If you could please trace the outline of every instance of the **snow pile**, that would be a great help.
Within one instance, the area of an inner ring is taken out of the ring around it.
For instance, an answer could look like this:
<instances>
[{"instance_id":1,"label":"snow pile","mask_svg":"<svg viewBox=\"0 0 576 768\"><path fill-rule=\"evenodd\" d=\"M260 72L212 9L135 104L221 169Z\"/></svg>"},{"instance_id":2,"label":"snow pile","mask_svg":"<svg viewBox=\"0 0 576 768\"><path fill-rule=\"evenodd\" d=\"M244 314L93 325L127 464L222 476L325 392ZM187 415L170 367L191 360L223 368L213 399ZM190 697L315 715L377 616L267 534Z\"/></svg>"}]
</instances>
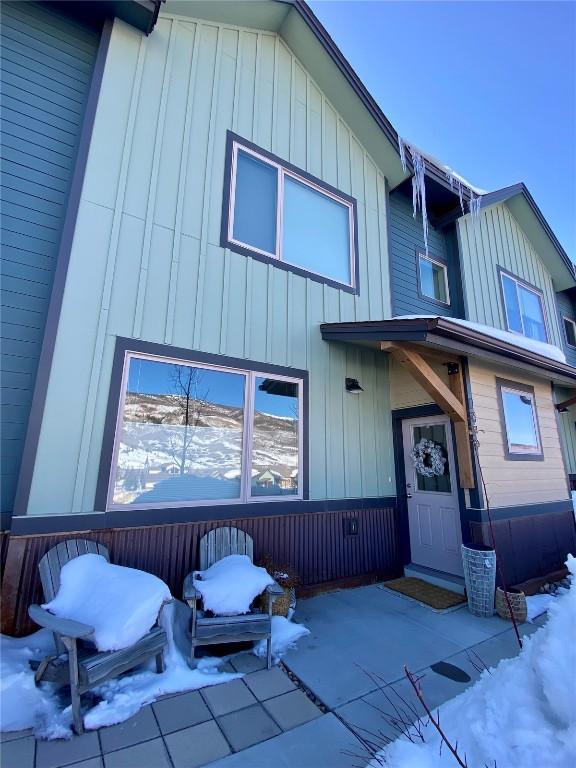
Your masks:
<instances>
[{"instance_id":1,"label":"snow pile","mask_svg":"<svg viewBox=\"0 0 576 768\"><path fill-rule=\"evenodd\" d=\"M154 701L160 696L215 685L239 678L242 674L218 673L218 666L226 660L202 659L195 670L190 669L177 645L189 646L189 639L184 637L179 644L175 634L187 624L189 609L175 600L162 611L162 625L167 633L168 643L165 653L166 671L160 675L153 671L153 661L133 673L116 679L94 689L93 693L103 700L84 714L85 728L94 729L122 722L134 715L141 707ZM55 652L51 633L42 630L34 635L18 639L0 636L1 671L0 694L0 731L12 731L33 728L36 736L45 739L71 738L72 715L70 706L61 702L54 684L43 683L37 688L34 683L34 674L28 663L30 659L40 659ZM178 611L183 615L179 622L176 618ZM88 697L83 697L83 705L88 701Z\"/></svg>"},{"instance_id":2,"label":"snow pile","mask_svg":"<svg viewBox=\"0 0 576 768\"><path fill-rule=\"evenodd\" d=\"M179 651L174 637L176 608L175 603L171 603L163 610L161 623L168 635L168 645L165 651L166 672L159 674L148 670L112 680L95 689L95 693L103 699L84 716L85 728L94 729L122 722L133 716L144 706L154 701L161 696L216 685L242 677L240 673L218 673L218 666L223 660L201 660L196 669L190 669L184 657Z\"/></svg>"},{"instance_id":3,"label":"snow pile","mask_svg":"<svg viewBox=\"0 0 576 768\"><path fill-rule=\"evenodd\" d=\"M505 342L547 358L562 363L566 363L566 358L562 350L553 345L526 337L497 328L463 319L451 317L448 318L431 315L403 315L394 317L393 319L438 319L466 327L488 336L500 339Z\"/></svg>"},{"instance_id":4,"label":"snow pile","mask_svg":"<svg viewBox=\"0 0 576 768\"><path fill-rule=\"evenodd\" d=\"M62 718L59 705L51 685L36 687L29 661L56 653L52 634L47 630L42 630L30 636L23 638L14 638L0 635L0 731L16 731L33 727L38 735L45 738L66 738L70 736L69 717Z\"/></svg>"},{"instance_id":5,"label":"snow pile","mask_svg":"<svg viewBox=\"0 0 576 768\"><path fill-rule=\"evenodd\" d=\"M572 576L572 588L556 599L550 607L548 623L531 637L524 639L524 648L517 658L502 661L492 673L485 671L478 682L464 693L440 708L440 721L442 729L453 744L457 743L460 756L470 767L496 765L500 768L569 768L576 765L576 717L575 696L576 644L574 640L576 629L576 559L569 555L567 564ZM425 743L413 743L404 737L389 745L370 765L390 768L452 768L456 762L445 745L440 749L440 736L429 722L422 730Z\"/></svg>"},{"instance_id":6,"label":"snow pile","mask_svg":"<svg viewBox=\"0 0 576 768\"><path fill-rule=\"evenodd\" d=\"M547 594L537 594L532 596L526 596L527 614L527 621L532 622L539 616L548 611L550 606L556 598L555 595Z\"/></svg>"},{"instance_id":7,"label":"snow pile","mask_svg":"<svg viewBox=\"0 0 576 768\"><path fill-rule=\"evenodd\" d=\"M247 555L231 555L220 560L204 571L198 572L193 584L202 596L204 608L218 615L228 616L244 614L248 612L254 599L264 591L267 586L273 584L273 579L264 568L255 566Z\"/></svg>"},{"instance_id":8,"label":"snow pile","mask_svg":"<svg viewBox=\"0 0 576 768\"><path fill-rule=\"evenodd\" d=\"M172 598L167 585L154 575L139 570L111 564L102 555L86 554L75 558L64 565L61 571L61 584L55 599L42 606L59 617L71 619L87 624L94 628L93 640L100 651L117 650L128 647L144 636L156 622L162 604Z\"/></svg>"},{"instance_id":9,"label":"snow pile","mask_svg":"<svg viewBox=\"0 0 576 768\"><path fill-rule=\"evenodd\" d=\"M295 647L298 640L311 633L304 625L294 623L283 616L272 616L272 654L275 660L279 660L286 651ZM257 643L253 651L256 656L261 657L265 657L267 650L267 643L265 639Z\"/></svg>"}]
</instances>

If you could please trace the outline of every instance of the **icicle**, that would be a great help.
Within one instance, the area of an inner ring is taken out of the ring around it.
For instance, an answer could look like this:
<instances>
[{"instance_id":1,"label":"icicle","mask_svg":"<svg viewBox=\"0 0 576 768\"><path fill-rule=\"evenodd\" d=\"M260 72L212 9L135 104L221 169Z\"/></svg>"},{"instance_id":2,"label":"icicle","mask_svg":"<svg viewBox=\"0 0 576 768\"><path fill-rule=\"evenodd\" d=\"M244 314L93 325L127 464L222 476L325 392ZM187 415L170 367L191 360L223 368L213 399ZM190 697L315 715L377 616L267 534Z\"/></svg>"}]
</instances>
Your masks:
<instances>
[{"instance_id":1,"label":"icicle","mask_svg":"<svg viewBox=\"0 0 576 768\"><path fill-rule=\"evenodd\" d=\"M413 216L415 219L419 208L422 216L424 242L426 255L428 252L428 223L426 203L425 174L425 167L423 158L412 146L410 149L414 172L412 179L413 201Z\"/></svg>"},{"instance_id":2,"label":"icicle","mask_svg":"<svg viewBox=\"0 0 576 768\"><path fill-rule=\"evenodd\" d=\"M470 188L470 193L469 210L471 217L474 223L479 219L482 198L480 196L476 196Z\"/></svg>"},{"instance_id":3,"label":"icicle","mask_svg":"<svg viewBox=\"0 0 576 768\"><path fill-rule=\"evenodd\" d=\"M463 195L463 185L461 181L454 174L451 169L446 166L445 174L448 181L452 190L456 189L458 193L461 210L463 215L465 215L465 211Z\"/></svg>"},{"instance_id":4,"label":"icicle","mask_svg":"<svg viewBox=\"0 0 576 768\"><path fill-rule=\"evenodd\" d=\"M400 157L402 168L405 173L407 172L407 164L405 150L406 146L404 141L400 135L398 135L398 141Z\"/></svg>"},{"instance_id":5,"label":"icicle","mask_svg":"<svg viewBox=\"0 0 576 768\"><path fill-rule=\"evenodd\" d=\"M463 187L462 183L458 180L458 186L457 186L459 198L460 205L462 213L462 215L465 215L464 201L463 196Z\"/></svg>"}]
</instances>

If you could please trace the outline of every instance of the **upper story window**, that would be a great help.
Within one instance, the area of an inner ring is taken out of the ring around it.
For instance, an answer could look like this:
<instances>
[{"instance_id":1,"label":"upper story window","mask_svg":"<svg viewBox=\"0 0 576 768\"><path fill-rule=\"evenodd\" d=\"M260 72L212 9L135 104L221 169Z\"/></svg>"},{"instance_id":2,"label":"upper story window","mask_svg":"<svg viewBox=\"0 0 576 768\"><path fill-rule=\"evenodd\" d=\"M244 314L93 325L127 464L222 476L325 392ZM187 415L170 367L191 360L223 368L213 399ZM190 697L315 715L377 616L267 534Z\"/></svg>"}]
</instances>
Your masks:
<instances>
[{"instance_id":1,"label":"upper story window","mask_svg":"<svg viewBox=\"0 0 576 768\"><path fill-rule=\"evenodd\" d=\"M543 455L537 419L535 397L533 388L513 382L497 379L504 431L506 454L507 459L542 459Z\"/></svg>"},{"instance_id":2,"label":"upper story window","mask_svg":"<svg viewBox=\"0 0 576 768\"><path fill-rule=\"evenodd\" d=\"M572 347L576 347L576 323L571 319L567 317L563 316L563 321L566 340L567 344Z\"/></svg>"},{"instance_id":3,"label":"upper story window","mask_svg":"<svg viewBox=\"0 0 576 768\"><path fill-rule=\"evenodd\" d=\"M541 291L510 274L500 269L506 321L508 330L542 342L547 342L547 336L545 318Z\"/></svg>"},{"instance_id":4,"label":"upper story window","mask_svg":"<svg viewBox=\"0 0 576 768\"><path fill-rule=\"evenodd\" d=\"M268 499L298 499L303 497L302 458L303 379L275 375L128 352L125 360L108 497L108 509L175 507L203 504L245 502Z\"/></svg>"},{"instance_id":5,"label":"upper story window","mask_svg":"<svg viewBox=\"0 0 576 768\"><path fill-rule=\"evenodd\" d=\"M447 265L443 262L419 252L417 255L418 263L418 272L419 288L420 294L424 297L445 305L450 305Z\"/></svg>"},{"instance_id":6,"label":"upper story window","mask_svg":"<svg viewBox=\"0 0 576 768\"><path fill-rule=\"evenodd\" d=\"M229 133L222 235L222 246L275 264L280 267L351 292L358 292L356 229L356 204L355 200L265 151Z\"/></svg>"}]
</instances>

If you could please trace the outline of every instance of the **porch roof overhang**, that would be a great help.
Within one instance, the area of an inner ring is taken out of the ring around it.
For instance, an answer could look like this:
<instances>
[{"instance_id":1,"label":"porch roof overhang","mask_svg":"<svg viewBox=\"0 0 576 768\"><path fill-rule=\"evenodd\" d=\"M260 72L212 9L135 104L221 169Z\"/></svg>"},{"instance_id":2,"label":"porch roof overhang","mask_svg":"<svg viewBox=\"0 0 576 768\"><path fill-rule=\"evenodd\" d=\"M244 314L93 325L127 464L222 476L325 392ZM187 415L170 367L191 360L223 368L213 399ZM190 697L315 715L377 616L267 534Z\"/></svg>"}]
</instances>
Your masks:
<instances>
[{"instance_id":1,"label":"porch roof overhang","mask_svg":"<svg viewBox=\"0 0 576 768\"><path fill-rule=\"evenodd\" d=\"M567 387L576 387L576 367L555 360L482 332L474 328L456 323L448 318L432 317L344 323L323 323L320 327L323 340L357 344L382 349L382 342L412 343L427 347L432 351L441 351L457 355L471 356L516 368L550 379Z\"/></svg>"}]
</instances>

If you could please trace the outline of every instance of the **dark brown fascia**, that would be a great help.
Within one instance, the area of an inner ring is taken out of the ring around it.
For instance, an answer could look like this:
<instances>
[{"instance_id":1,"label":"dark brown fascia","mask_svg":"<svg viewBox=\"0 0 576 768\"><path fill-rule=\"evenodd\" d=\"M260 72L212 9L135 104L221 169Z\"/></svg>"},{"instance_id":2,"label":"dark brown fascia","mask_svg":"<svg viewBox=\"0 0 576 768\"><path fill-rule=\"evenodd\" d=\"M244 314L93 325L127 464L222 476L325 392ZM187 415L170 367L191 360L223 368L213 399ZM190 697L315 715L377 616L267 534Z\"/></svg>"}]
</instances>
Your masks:
<instances>
[{"instance_id":1,"label":"dark brown fascia","mask_svg":"<svg viewBox=\"0 0 576 768\"><path fill-rule=\"evenodd\" d=\"M576 382L576 368L567 364L558 362L495 338L490 337L471 328L452 323L447 318L421 318L417 319L397 319L351 323L325 323L320 326L322 338L327 341L346 341L350 342L371 341L414 341L422 343L440 337L456 341L530 364L538 368L561 375Z\"/></svg>"}]
</instances>

